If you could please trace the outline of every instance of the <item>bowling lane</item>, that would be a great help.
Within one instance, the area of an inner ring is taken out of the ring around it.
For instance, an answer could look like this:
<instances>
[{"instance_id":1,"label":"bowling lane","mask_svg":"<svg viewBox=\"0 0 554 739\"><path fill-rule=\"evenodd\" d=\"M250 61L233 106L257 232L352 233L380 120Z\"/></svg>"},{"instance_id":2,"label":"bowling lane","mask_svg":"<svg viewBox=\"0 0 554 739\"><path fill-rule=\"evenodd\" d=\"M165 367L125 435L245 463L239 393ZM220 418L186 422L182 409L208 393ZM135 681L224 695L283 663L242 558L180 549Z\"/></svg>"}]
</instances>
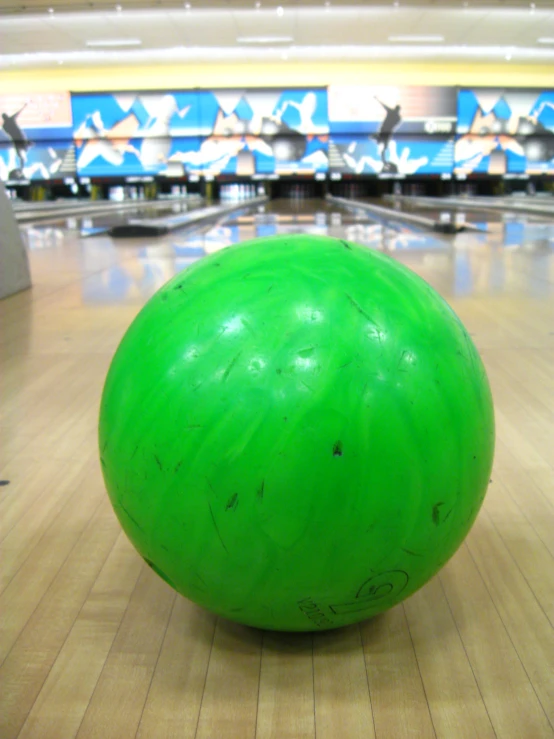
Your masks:
<instances>
[{"instance_id":1,"label":"bowling lane","mask_svg":"<svg viewBox=\"0 0 554 739\"><path fill-rule=\"evenodd\" d=\"M349 240L386 252L405 250L416 252L446 252L449 248L448 242L427 231L398 222L383 219L362 209L351 209L326 200L317 199L309 200L274 200L257 209L257 212L232 214L222 225L228 235L226 245L253 238L294 233L303 233L329 236ZM212 234L208 231L204 236L208 241ZM208 242L207 249L211 248Z\"/></svg>"},{"instance_id":2,"label":"bowling lane","mask_svg":"<svg viewBox=\"0 0 554 739\"><path fill-rule=\"evenodd\" d=\"M53 222L40 222L20 227L29 251L35 293L48 295L61 278L69 284L78 281L82 301L87 303L110 304L120 302L141 304L174 275L208 252L196 243L202 230L189 229L155 238L113 239L105 232L105 228L126 222L130 218L154 218L176 215L206 206L205 201L195 198L186 201L164 201L137 203L136 209L121 211L110 209L96 216L81 215L57 219ZM208 237L208 241L218 242L217 237ZM218 222L213 224L217 233ZM191 244L186 243L190 234Z\"/></svg>"},{"instance_id":3,"label":"bowling lane","mask_svg":"<svg viewBox=\"0 0 554 739\"><path fill-rule=\"evenodd\" d=\"M204 200L195 196L190 198L149 201L124 201L120 204L109 201L91 201L75 206L75 211L69 215L57 213L58 209L63 211L64 207L54 203L51 210L51 217L43 218L44 206L38 209L30 209L30 215L36 210L40 217L35 221L21 223L22 227L28 227L39 230L44 227L49 228L56 228L77 229L81 231L104 228L122 224L131 218L159 218L188 212L204 205Z\"/></svg>"},{"instance_id":4,"label":"bowling lane","mask_svg":"<svg viewBox=\"0 0 554 739\"><path fill-rule=\"evenodd\" d=\"M374 201L400 212L423 216L441 222L453 223L460 226L467 223L486 230L488 223L501 222L503 214L499 211L479 209L473 209L469 207L456 206L438 201L434 202L427 202L409 198L400 199L387 196L383 201Z\"/></svg>"},{"instance_id":5,"label":"bowling lane","mask_svg":"<svg viewBox=\"0 0 554 739\"><path fill-rule=\"evenodd\" d=\"M245 208L204 227L177 232L156 238L114 240L105 234L82 239L76 230L59 227L26 233L31 253L31 266L40 277L35 290L48 292L58 277L56 273L62 263L80 302L98 306L125 303L137 310L164 283L199 259L221 249L253 238L298 233L325 235L353 241L387 254L412 269L430 283L451 303L471 295L495 297L505 295L552 299L554 288L554 233L547 237L538 229L535 240L528 240L528 231L510 224L501 224L487 232L466 232L451 236L436 234L399 224L378 222L364 211L351 211L322 200L277 200L251 209Z\"/></svg>"},{"instance_id":6,"label":"bowling lane","mask_svg":"<svg viewBox=\"0 0 554 739\"><path fill-rule=\"evenodd\" d=\"M488 223L499 223L509 220L532 224L549 224L554 225L554 202L550 203L550 199L542 198L436 198L402 197L388 196L383 199L383 204L398 211L427 217L442 222L450 222L460 226L465 223L473 225L486 230ZM524 211L520 207L528 207L529 211Z\"/></svg>"},{"instance_id":7,"label":"bowling lane","mask_svg":"<svg viewBox=\"0 0 554 739\"><path fill-rule=\"evenodd\" d=\"M496 295L500 294L546 296L551 296L554 290L554 224L529 223L519 216L501 221L486 222L486 229L449 235L438 234L404 224L380 220L366 211L345 209L327 201L295 201L273 201L260 213L228 219L222 226L229 244L258 236L297 232L314 233L347 239L381 251L411 268L431 284L448 300L471 295ZM209 240L215 234L209 230L203 237Z\"/></svg>"},{"instance_id":8,"label":"bowling lane","mask_svg":"<svg viewBox=\"0 0 554 739\"><path fill-rule=\"evenodd\" d=\"M513 199L506 198L501 201L506 203L506 210L470 207L476 199L467 199L467 208L463 205L449 205L447 199L445 206L441 205L443 199L431 198L384 198L386 205L400 211L424 216L441 222L454 223L459 227L466 223L478 232L471 243L493 245L503 250L545 253L551 252L554 247L554 215L526 213L508 208ZM544 198L537 198L541 202L546 202ZM463 236L457 241L464 242ZM478 235L486 234L485 238Z\"/></svg>"}]
</instances>

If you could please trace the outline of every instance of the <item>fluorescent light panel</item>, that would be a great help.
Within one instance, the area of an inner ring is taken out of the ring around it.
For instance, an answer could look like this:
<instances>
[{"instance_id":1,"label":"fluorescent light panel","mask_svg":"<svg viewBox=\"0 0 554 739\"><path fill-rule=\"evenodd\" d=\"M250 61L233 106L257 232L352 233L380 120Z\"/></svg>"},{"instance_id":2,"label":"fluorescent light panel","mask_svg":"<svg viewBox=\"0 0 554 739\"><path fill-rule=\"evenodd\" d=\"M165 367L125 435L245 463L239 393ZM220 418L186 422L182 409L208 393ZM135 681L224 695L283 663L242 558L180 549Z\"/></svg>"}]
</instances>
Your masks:
<instances>
[{"instance_id":1,"label":"fluorescent light panel","mask_svg":"<svg viewBox=\"0 0 554 739\"><path fill-rule=\"evenodd\" d=\"M537 39L537 42L541 44L554 44L554 37L541 37Z\"/></svg>"},{"instance_id":2,"label":"fluorescent light panel","mask_svg":"<svg viewBox=\"0 0 554 739\"><path fill-rule=\"evenodd\" d=\"M248 44L263 44L286 43L290 43L294 41L294 38L291 36L241 36L236 39L237 43Z\"/></svg>"},{"instance_id":3,"label":"fluorescent light panel","mask_svg":"<svg viewBox=\"0 0 554 739\"><path fill-rule=\"evenodd\" d=\"M440 35L395 35L387 37L390 42L397 42L401 43L405 42L424 43L438 43L444 41L444 36Z\"/></svg>"},{"instance_id":4,"label":"fluorescent light panel","mask_svg":"<svg viewBox=\"0 0 554 739\"><path fill-rule=\"evenodd\" d=\"M94 40L86 41L86 47L113 47L136 46L140 46L143 42L139 39L109 39L103 40Z\"/></svg>"},{"instance_id":5,"label":"fluorescent light panel","mask_svg":"<svg viewBox=\"0 0 554 739\"><path fill-rule=\"evenodd\" d=\"M272 60L280 58L282 50L274 47L261 45L243 46L236 45L231 47L204 47L140 48L121 50L116 47L91 49L69 52L41 52L0 55L0 69L18 65L22 67L56 64L60 59L69 64L107 64L124 61L134 63L157 61L176 61L233 60L242 62L260 60ZM519 61L554 62L554 48L536 46L523 48L500 46L470 46L466 47L439 45L390 45L374 46L291 46L286 49L290 59L306 60L391 59L503 59L508 52Z\"/></svg>"}]
</instances>

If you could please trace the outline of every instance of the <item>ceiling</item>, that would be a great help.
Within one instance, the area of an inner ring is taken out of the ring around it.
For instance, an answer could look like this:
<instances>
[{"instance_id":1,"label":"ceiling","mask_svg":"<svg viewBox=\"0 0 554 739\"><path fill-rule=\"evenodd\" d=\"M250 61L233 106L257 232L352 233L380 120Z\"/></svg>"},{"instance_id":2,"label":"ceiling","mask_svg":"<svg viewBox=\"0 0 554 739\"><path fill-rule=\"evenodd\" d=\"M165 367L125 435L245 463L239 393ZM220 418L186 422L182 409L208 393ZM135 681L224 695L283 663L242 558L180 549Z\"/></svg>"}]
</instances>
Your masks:
<instances>
[{"instance_id":1,"label":"ceiling","mask_svg":"<svg viewBox=\"0 0 554 739\"><path fill-rule=\"evenodd\" d=\"M0 14L16 14L46 11L54 5L59 12L80 12L84 10L113 9L118 0L63 0L56 2L49 0L0 0ZM458 8L468 6L476 8L514 8L529 9L532 4L537 8L551 8L554 4L553 0L536 0L532 3L527 0L469 0L465 2L461 0L401 0L398 5L417 7L447 7ZM256 4L256 0L191 0L190 4L198 9L252 9ZM184 6L184 0L119 0L124 9L167 8L180 8ZM259 4L264 8L311 6L320 7L325 3L321 0L262 0ZM381 0L332 0L331 5L336 6L376 7L394 4Z\"/></svg>"},{"instance_id":2,"label":"ceiling","mask_svg":"<svg viewBox=\"0 0 554 739\"><path fill-rule=\"evenodd\" d=\"M322 60L377 59L527 62L554 63L554 2L461 2L412 2L408 0L354 3L338 0L282 0L278 2L233 0L193 0L189 3L161 2L127 2L57 3L53 0L29 0L23 3L0 0L0 68L24 68L64 64L101 64L176 61Z\"/></svg>"}]
</instances>

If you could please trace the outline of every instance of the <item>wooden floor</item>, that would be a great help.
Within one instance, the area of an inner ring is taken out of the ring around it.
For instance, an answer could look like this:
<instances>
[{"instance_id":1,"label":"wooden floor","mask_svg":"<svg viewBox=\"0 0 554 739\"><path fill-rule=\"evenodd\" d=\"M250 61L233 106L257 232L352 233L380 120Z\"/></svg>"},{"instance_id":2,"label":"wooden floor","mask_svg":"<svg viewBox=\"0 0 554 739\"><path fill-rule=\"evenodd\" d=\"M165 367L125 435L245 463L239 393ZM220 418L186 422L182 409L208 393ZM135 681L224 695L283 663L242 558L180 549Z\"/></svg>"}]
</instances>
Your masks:
<instances>
[{"instance_id":1,"label":"wooden floor","mask_svg":"<svg viewBox=\"0 0 554 739\"><path fill-rule=\"evenodd\" d=\"M176 594L143 563L121 532L105 493L96 452L96 427L99 396L109 361L125 328L152 291L184 264L176 262L170 238L148 246L116 245L104 236L84 241L67 232L49 229L32 233L34 289L0 302L1 412L0 510L2 554L0 602L0 739L132 738L261 739L391 739L462 738L540 739L554 736L554 253L544 248L503 249L499 233L484 241L473 234L456 237L454 251L403 253L401 258L443 294L465 322L484 358L494 390L497 424L497 451L490 489L476 525L457 554L427 586L394 609L360 626L314 635L266 634L217 619Z\"/></svg>"}]
</instances>

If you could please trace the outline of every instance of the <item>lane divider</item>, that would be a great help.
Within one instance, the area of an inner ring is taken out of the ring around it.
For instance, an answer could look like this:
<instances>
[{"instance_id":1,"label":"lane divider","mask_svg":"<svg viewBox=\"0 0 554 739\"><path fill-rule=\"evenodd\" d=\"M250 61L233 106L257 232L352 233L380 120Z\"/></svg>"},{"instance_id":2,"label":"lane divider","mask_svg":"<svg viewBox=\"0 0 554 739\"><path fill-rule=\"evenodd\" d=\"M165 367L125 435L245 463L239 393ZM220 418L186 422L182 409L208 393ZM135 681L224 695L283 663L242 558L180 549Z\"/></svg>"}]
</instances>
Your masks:
<instances>
[{"instance_id":1,"label":"lane divider","mask_svg":"<svg viewBox=\"0 0 554 739\"><path fill-rule=\"evenodd\" d=\"M337 196L327 195L326 200L351 209L362 209L381 217L386 220L406 223L436 232L448 234L454 234L467 230L478 231L482 230L477 227L467 223L457 225L451 222L444 222L395 209Z\"/></svg>"},{"instance_id":2,"label":"lane divider","mask_svg":"<svg viewBox=\"0 0 554 739\"><path fill-rule=\"evenodd\" d=\"M404 196L386 195L385 199L393 201L406 202L427 207L435 207L448 206L472 210L488 210L524 213L534 215L541 215L554 218L554 198L544 197L545 203L529 202L523 202L523 198L519 199L491 198L484 196L473 198L469 196L437 198L422 196ZM551 202L546 202L549 198Z\"/></svg>"},{"instance_id":3,"label":"lane divider","mask_svg":"<svg viewBox=\"0 0 554 739\"><path fill-rule=\"evenodd\" d=\"M191 212L163 218L145 219L131 219L126 223L112 227L109 231L109 235L115 238L144 237L160 236L189 226L216 219L236 211L262 204L268 201L267 196L261 196L242 201L226 206L211 206L197 209Z\"/></svg>"},{"instance_id":4,"label":"lane divider","mask_svg":"<svg viewBox=\"0 0 554 739\"><path fill-rule=\"evenodd\" d=\"M186 203L196 204L203 199L194 195L181 198L164 200L142 201L132 201L117 203L110 201L99 201L84 203L80 200L74 204L58 204L52 203L51 207L22 209L15 210L15 216L19 224L38 221L57 220L63 217L99 214L104 213L118 212L148 207L159 209L170 207L175 204Z\"/></svg>"}]
</instances>

